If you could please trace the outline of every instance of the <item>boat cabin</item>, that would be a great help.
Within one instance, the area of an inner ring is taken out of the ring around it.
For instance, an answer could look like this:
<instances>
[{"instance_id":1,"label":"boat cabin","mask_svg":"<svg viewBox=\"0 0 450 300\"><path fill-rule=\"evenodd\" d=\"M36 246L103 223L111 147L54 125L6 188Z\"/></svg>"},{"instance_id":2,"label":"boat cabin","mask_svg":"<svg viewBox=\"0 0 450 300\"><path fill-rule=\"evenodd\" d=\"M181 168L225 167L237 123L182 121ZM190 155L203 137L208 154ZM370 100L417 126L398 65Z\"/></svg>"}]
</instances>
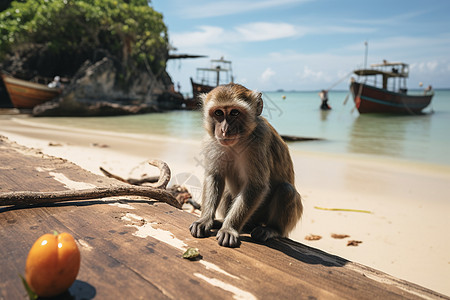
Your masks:
<instances>
[{"instance_id":1,"label":"boat cabin","mask_svg":"<svg viewBox=\"0 0 450 300\"><path fill-rule=\"evenodd\" d=\"M233 77L232 72L231 61L225 60L222 58L218 59L213 59L210 63L210 67L206 68L197 68L196 81L198 84L212 86L216 86L233 82Z\"/></svg>"},{"instance_id":2,"label":"boat cabin","mask_svg":"<svg viewBox=\"0 0 450 300\"><path fill-rule=\"evenodd\" d=\"M378 87L383 89L406 94L407 90L407 85L406 81L409 75L409 65L405 63L399 62L389 62L385 61L380 64L372 64L370 69L360 69L353 71L357 75L363 77L362 79L358 80L362 83L369 84L373 86Z\"/></svg>"}]
</instances>

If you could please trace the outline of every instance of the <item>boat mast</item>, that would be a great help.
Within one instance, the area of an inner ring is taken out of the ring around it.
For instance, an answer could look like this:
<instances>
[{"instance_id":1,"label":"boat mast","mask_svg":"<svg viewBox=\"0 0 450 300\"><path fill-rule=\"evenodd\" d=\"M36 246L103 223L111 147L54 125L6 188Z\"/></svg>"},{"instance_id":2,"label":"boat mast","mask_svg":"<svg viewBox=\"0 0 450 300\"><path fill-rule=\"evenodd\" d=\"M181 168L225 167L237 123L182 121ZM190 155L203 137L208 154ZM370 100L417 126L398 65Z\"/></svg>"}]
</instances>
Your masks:
<instances>
[{"instance_id":1,"label":"boat mast","mask_svg":"<svg viewBox=\"0 0 450 300\"><path fill-rule=\"evenodd\" d=\"M219 64L216 68L216 86L219 86L220 78L220 70L221 68Z\"/></svg>"},{"instance_id":2,"label":"boat mast","mask_svg":"<svg viewBox=\"0 0 450 300\"><path fill-rule=\"evenodd\" d=\"M367 65L368 51L368 42L366 41L364 42L365 48L364 64L364 69L367 69Z\"/></svg>"}]
</instances>

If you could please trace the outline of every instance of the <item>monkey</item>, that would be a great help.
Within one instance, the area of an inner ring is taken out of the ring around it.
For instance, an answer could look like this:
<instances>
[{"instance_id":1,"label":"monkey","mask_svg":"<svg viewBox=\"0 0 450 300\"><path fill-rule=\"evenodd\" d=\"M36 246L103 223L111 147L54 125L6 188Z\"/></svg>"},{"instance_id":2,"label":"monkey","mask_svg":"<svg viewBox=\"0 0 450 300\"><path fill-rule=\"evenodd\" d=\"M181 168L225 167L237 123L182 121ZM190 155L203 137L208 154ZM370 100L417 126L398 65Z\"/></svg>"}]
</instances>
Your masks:
<instances>
[{"instance_id":1,"label":"monkey","mask_svg":"<svg viewBox=\"0 0 450 300\"><path fill-rule=\"evenodd\" d=\"M277 132L261 114L263 109L262 94L238 84L232 83L216 87L209 93L200 95L203 106L203 124L207 132L203 142L204 165L205 171L202 196L202 210L200 218L191 224L190 231L193 237L199 238L211 236L211 229L218 229L216 236L219 246L232 247L240 247L240 233L245 228L254 240L261 242L277 237L287 237L302 216L303 209L301 197L295 187L294 170L288 147ZM220 228L214 228L221 217L223 221Z\"/></svg>"}]
</instances>

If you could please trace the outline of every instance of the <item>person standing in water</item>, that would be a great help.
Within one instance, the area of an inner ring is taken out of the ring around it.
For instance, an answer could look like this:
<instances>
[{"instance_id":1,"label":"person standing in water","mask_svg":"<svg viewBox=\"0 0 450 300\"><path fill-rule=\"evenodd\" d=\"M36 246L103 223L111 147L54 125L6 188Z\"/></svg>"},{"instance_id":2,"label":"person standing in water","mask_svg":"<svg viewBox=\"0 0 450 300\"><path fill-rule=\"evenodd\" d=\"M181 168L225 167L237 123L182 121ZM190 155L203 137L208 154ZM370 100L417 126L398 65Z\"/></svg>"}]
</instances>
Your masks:
<instances>
[{"instance_id":1,"label":"person standing in water","mask_svg":"<svg viewBox=\"0 0 450 300\"><path fill-rule=\"evenodd\" d=\"M319 94L320 97L322 102L320 108L322 110L330 110L331 108L328 104L328 91L326 90L322 90Z\"/></svg>"}]
</instances>

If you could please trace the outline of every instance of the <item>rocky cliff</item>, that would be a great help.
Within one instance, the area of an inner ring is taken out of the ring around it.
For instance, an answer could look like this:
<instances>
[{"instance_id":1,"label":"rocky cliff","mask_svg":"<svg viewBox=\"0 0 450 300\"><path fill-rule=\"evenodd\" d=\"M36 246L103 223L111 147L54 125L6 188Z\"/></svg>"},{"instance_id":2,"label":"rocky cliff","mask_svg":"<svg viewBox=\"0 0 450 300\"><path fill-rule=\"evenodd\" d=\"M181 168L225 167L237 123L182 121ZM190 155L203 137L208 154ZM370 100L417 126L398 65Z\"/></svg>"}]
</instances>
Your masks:
<instances>
[{"instance_id":1,"label":"rocky cliff","mask_svg":"<svg viewBox=\"0 0 450 300\"><path fill-rule=\"evenodd\" d=\"M101 115L145 112L166 109L175 109L181 106L182 96L173 92L173 83L165 69L168 56L168 40L167 29L160 13L156 12L145 0L106 0L89 2L79 1L47 1L43 2L27 1L9 1L6 10L0 13L0 37L0 68L18 78L40 82L45 78L50 79L57 75L63 78L64 91L55 101L35 108L34 113L38 115Z\"/></svg>"},{"instance_id":2,"label":"rocky cliff","mask_svg":"<svg viewBox=\"0 0 450 300\"><path fill-rule=\"evenodd\" d=\"M117 80L120 76L119 71L111 58L105 57L103 59L94 63L87 61L83 64L67 86L65 86L62 95L53 101L45 103L34 108L33 115L38 116L94 116L132 114L146 113L164 110L176 109L181 108L182 96L173 92L171 79L165 71L158 77L151 72L135 70L126 84Z\"/></svg>"}]
</instances>

